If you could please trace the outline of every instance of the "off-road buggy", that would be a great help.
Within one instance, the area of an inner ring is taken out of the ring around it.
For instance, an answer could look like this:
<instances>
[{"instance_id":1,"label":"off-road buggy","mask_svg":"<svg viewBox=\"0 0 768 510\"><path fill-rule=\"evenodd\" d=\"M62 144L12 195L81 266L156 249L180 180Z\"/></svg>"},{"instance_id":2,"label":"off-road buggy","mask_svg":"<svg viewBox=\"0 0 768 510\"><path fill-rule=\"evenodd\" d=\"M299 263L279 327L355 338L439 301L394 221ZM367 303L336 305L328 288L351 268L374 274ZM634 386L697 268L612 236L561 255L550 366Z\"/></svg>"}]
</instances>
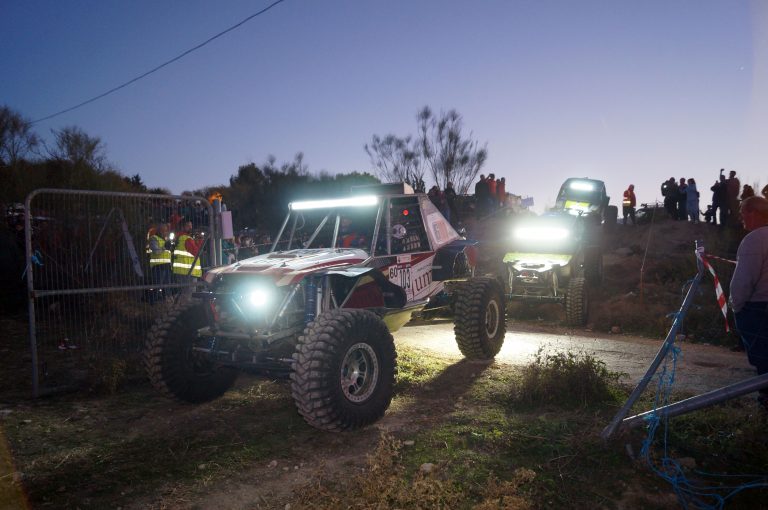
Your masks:
<instances>
[{"instance_id":1,"label":"off-road buggy","mask_svg":"<svg viewBox=\"0 0 768 510\"><path fill-rule=\"evenodd\" d=\"M293 397L299 412L310 425L326 430L343 430L364 426L381 418L391 401L396 371L396 352L391 334L445 291L446 282L455 283L455 337L462 354L468 358L492 358L499 352L505 335L504 292L495 278L473 278L477 257L477 242L462 239L424 194L414 194L406 185L359 188L341 199L293 202L269 253L213 269L203 276L205 291L195 292L193 301L177 308L157 323L149 335L145 362L152 384L167 396L186 402L202 402L221 396L234 382L240 368L289 375Z\"/></svg>"},{"instance_id":2,"label":"off-road buggy","mask_svg":"<svg viewBox=\"0 0 768 510\"><path fill-rule=\"evenodd\" d=\"M505 284L508 300L535 302L559 302L565 305L566 322L571 325L582 325L586 323L588 310L588 284L599 284L602 278L602 264L601 231L593 221L561 211L555 211L539 216L523 217L514 222L509 252L503 256Z\"/></svg>"},{"instance_id":3,"label":"off-road buggy","mask_svg":"<svg viewBox=\"0 0 768 510\"><path fill-rule=\"evenodd\" d=\"M602 223L604 227L609 230L617 225L618 207L609 204L610 198L607 194L604 182L599 180L586 178L569 178L562 185L558 193L554 210L561 211L592 221L598 224Z\"/></svg>"}]
</instances>

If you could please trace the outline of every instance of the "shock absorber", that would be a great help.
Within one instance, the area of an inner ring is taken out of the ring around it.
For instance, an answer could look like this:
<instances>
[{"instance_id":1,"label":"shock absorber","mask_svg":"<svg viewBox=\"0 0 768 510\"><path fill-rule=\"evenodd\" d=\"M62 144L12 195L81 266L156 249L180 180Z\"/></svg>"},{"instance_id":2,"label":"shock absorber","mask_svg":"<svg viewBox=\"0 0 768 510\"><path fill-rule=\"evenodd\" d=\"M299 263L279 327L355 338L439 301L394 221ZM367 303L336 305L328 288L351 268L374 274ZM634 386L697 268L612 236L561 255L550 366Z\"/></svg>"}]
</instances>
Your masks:
<instances>
[{"instance_id":1,"label":"shock absorber","mask_svg":"<svg viewBox=\"0 0 768 510\"><path fill-rule=\"evenodd\" d=\"M309 277L306 282L305 289L305 297L304 301L305 305L305 313L304 320L306 324L314 320L316 308L317 290L317 284L314 277Z\"/></svg>"}]
</instances>

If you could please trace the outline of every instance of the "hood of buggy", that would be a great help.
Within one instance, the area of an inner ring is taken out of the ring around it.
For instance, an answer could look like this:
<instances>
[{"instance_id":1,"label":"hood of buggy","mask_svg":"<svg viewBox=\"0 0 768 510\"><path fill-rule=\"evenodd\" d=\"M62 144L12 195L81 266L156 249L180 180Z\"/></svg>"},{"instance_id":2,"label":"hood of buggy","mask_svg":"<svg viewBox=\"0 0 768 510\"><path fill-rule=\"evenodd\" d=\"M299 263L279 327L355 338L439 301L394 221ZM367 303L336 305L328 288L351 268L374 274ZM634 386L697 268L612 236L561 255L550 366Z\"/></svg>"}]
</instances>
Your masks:
<instances>
[{"instance_id":1,"label":"hood of buggy","mask_svg":"<svg viewBox=\"0 0 768 510\"><path fill-rule=\"evenodd\" d=\"M208 283L212 283L218 276L223 275L237 274L245 277L252 275L266 276L273 280L277 286L291 285L296 283L308 275L318 271L359 265L369 258L365 251L357 249L333 249L319 248L317 249L299 249L269 253L246 259L230 265L215 268L207 272L204 278Z\"/></svg>"}]
</instances>

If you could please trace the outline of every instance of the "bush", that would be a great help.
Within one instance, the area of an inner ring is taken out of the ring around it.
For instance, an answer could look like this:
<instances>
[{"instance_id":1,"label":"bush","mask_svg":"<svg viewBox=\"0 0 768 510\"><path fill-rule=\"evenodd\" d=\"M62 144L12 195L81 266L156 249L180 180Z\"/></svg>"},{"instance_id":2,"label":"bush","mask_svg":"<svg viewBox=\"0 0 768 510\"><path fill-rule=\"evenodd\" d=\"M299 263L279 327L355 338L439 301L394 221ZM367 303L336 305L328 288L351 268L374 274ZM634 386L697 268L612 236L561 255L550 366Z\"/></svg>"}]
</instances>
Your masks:
<instances>
[{"instance_id":1,"label":"bush","mask_svg":"<svg viewBox=\"0 0 768 510\"><path fill-rule=\"evenodd\" d=\"M586 407L615 399L616 390L621 374L607 370L605 363L586 353L567 353L545 354L541 348L537 353L533 362L524 367L521 381L515 393L515 400L519 403L526 405L554 404L565 407Z\"/></svg>"}]
</instances>

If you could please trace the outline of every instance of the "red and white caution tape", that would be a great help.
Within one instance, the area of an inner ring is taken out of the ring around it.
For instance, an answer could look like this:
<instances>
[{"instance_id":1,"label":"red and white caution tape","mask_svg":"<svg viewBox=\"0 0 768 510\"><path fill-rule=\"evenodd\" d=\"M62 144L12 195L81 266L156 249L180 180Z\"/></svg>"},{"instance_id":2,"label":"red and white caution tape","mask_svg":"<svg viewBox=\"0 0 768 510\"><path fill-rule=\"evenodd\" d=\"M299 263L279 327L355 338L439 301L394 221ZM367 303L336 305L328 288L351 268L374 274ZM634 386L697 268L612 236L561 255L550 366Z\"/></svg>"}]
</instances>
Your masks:
<instances>
[{"instance_id":1,"label":"red and white caution tape","mask_svg":"<svg viewBox=\"0 0 768 510\"><path fill-rule=\"evenodd\" d=\"M733 264L736 264L736 261L712 255L706 254L704 254L704 257L710 259L717 260Z\"/></svg>"},{"instance_id":2,"label":"red and white caution tape","mask_svg":"<svg viewBox=\"0 0 768 510\"><path fill-rule=\"evenodd\" d=\"M707 268L713 277L716 294L716 298L725 320L725 326L726 332L730 331L727 318L727 305L726 298L721 285L713 267L707 260L707 258L719 258L707 255L699 257L705 268ZM720 260L726 260L725 258Z\"/></svg>"}]
</instances>

